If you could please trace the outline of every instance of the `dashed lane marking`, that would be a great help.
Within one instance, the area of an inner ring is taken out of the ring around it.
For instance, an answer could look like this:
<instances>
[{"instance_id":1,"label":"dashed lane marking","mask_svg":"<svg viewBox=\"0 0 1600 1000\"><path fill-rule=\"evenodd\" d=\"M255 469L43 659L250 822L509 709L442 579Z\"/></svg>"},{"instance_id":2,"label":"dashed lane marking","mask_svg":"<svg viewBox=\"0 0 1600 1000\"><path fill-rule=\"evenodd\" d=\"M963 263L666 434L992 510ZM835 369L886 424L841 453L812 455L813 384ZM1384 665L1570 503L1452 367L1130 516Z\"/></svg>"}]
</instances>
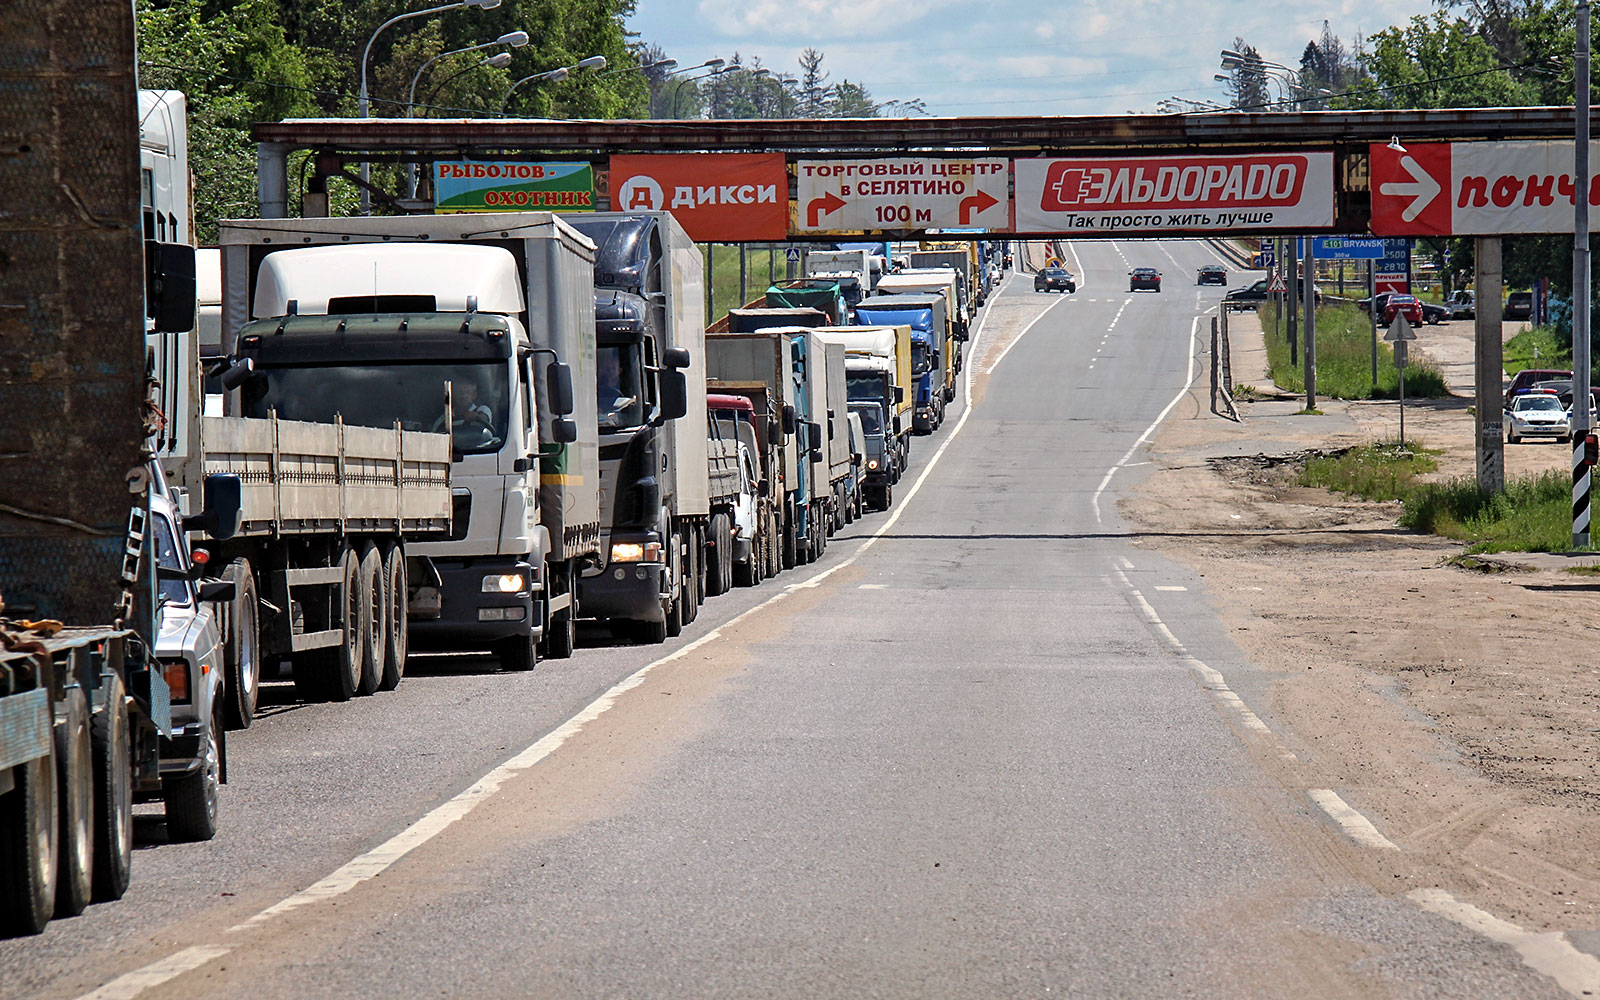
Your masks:
<instances>
[{"instance_id":1,"label":"dashed lane marking","mask_svg":"<svg viewBox=\"0 0 1600 1000\"><path fill-rule=\"evenodd\" d=\"M1367 817L1349 805L1332 789L1308 789L1309 797L1332 819L1338 824L1347 837L1361 845L1373 848L1399 851L1398 847L1380 832L1376 828Z\"/></svg>"},{"instance_id":2,"label":"dashed lane marking","mask_svg":"<svg viewBox=\"0 0 1600 1000\"><path fill-rule=\"evenodd\" d=\"M1406 897L1426 911L1442 916L1489 939L1513 948L1528 966L1552 979L1566 992L1575 996L1600 996L1600 959L1577 949L1563 932L1532 932L1458 899L1444 889L1430 888L1410 891Z\"/></svg>"}]
</instances>

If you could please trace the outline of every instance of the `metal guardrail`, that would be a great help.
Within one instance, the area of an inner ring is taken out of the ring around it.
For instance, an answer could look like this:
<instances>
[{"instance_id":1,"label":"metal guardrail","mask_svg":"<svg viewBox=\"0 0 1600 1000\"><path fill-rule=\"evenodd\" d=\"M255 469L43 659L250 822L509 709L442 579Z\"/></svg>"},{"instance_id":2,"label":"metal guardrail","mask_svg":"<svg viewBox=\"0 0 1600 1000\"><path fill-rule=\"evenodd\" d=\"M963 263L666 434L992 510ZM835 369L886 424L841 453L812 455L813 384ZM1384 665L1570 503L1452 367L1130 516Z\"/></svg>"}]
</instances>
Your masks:
<instances>
[{"instance_id":1,"label":"metal guardrail","mask_svg":"<svg viewBox=\"0 0 1600 1000\"><path fill-rule=\"evenodd\" d=\"M1232 397L1231 355L1228 340L1226 312L1217 317L1213 317L1211 323L1210 357L1211 411L1236 422L1242 422ZM1220 397L1222 408L1217 404Z\"/></svg>"}]
</instances>

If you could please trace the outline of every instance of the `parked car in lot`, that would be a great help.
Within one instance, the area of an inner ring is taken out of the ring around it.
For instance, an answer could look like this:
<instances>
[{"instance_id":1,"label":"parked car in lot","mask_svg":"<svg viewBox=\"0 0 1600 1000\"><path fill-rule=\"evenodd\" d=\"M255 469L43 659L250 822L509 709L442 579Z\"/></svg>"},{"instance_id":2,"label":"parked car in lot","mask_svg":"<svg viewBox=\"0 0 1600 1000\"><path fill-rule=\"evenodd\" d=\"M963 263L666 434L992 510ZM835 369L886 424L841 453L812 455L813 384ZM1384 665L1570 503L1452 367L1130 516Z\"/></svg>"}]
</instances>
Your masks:
<instances>
[{"instance_id":1,"label":"parked car in lot","mask_svg":"<svg viewBox=\"0 0 1600 1000\"><path fill-rule=\"evenodd\" d=\"M1075 293L1076 288L1075 277L1063 268L1057 267L1047 267L1035 275L1034 284L1034 291L1059 291L1065 293Z\"/></svg>"},{"instance_id":2,"label":"parked car in lot","mask_svg":"<svg viewBox=\"0 0 1600 1000\"><path fill-rule=\"evenodd\" d=\"M1570 435L1568 416L1555 393L1540 392L1522 395L1515 398L1506 413L1507 442L1518 443L1525 437L1552 437L1559 441L1567 440Z\"/></svg>"},{"instance_id":3,"label":"parked car in lot","mask_svg":"<svg viewBox=\"0 0 1600 1000\"><path fill-rule=\"evenodd\" d=\"M1161 273L1154 268L1146 267L1138 267L1129 272L1129 292L1146 289L1160 292Z\"/></svg>"},{"instance_id":4,"label":"parked car in lot","mask_svg":"<svg viewBox=\"0 0 1600 1000\"><path fill-rule=\"evenodd\" d=\"M1445 304L1451 309L1453 318L1461 319L1468 318L1475 318L1475 292L1470 289L1457 289L1447 298Z\"/></svg>"},{"instance_id":5,"label":"parked car in lot","mask_svg":"<svg viewBox=\"0 0 1600 1000\"><path fill-rule=\"evenodd\" d=\"M1422 325L1424 318L1421 302L1415 297L1409 295L1391 294L1382 308L1382 323L1387 324L1392 323L1397 315L1404 315L1412 325Z\"/></svg>"},{"instance_id":6,"label":"parked car in lot","mask_svg":"<svg viewBox=\"0 0 1600 1000\"><path fill-rule=\"evenodd\" d=\"M1432 325L1450 321L1454 318L1453 311L1447 306L1419 300L1425 322Z\"/></svg>"},{"instance_id":7,"label":"parked car in lot","mask_svg":"<svg viewBox=\"0 0 1600 1000\"><path fill-rule=\"evenodd\" d=\"M1516 291L1508 294L1502 315L1504 320L1531 320L1533 308L1533 293L1529 291Z\"/></svg>"},{"instance_id":8,"label":"parked car in lot","mask_svg":"<svg viewBox=\"0 0 1600 1000\"><path fill-rule=\"evenodd\" d=\"M1509 409L1514 398L1527 392L1540 382L1562 379L1571 380L1573 373L1569 370L1543 369L1524 369L1515 375L1505 391L1505 407Z\"/></svg>"},{"instance_id":9,"label":"parked car in lot","mask_svg":"<svg viewBox=\"0 0 1600 1000\"><path fill-rule=\"evenodd\" d=\"M1588 425L1588 429L1592 434L1600 425L1600 408L1596 407L1594 398L1592 396ZM1575 408L1569 404L1565 409L1568 431L1568 440L1578 432L1575 423Z\"/></svg>"},{"instance_id":10,"label":"parked car in lot","mask_svg":"<svg viewBox=\"0 0 1600 1000\"><path fill-rule=\"evenodd\" d=\"M1213 284L1226 286L1227 281L1227 270L1222 264L1208 264L1198 267L1196 285L1202 285Z\"/></svg>"}]
</instances>

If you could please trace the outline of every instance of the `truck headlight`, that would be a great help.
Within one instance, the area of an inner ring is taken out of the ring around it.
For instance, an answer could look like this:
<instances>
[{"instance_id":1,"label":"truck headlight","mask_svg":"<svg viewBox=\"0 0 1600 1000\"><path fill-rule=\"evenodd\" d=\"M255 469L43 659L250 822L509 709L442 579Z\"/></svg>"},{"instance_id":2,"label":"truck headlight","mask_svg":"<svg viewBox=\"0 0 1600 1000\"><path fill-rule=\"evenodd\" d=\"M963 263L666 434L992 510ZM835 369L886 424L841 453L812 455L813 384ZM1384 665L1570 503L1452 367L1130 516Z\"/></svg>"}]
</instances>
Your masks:
<instances>
[{"instance_id":1,"label":"truck headlight","mask_svg":"<svg viewBox=\"0 0 1600 1000\"><path fill-rule=\"evenodd\" d=\"M521 572L516 573L496 574L486 575L482 581L482 593L489 593L506 594L524 592L527 588L527 579Z\"/></svg>"},{"instance_id":2,"label":"truck headlight","mask_svg":"<svg viewBox=\"0 0 1600 1000\"><path fill-rule=\"evenodd\" d=\"M662 545L658 542L639 543L635 542L614 542L611 547L610 561L613 563L649 561L654 562L661 560L662 552Z\"/></svg>"}]
</instances>

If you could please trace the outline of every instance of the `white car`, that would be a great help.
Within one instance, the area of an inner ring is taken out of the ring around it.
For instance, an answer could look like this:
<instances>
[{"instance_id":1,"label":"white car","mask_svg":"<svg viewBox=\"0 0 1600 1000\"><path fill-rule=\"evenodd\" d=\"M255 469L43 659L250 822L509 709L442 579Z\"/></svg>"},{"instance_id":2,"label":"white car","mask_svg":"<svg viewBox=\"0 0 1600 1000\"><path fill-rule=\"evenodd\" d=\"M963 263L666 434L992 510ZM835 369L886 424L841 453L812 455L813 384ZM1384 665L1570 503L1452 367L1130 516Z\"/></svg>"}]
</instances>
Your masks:
<instances>
[{"instance_id":1,"label":"white car","mask_svg":"<svg viewBox=\"0 0 1600 1000\"><path fill-rule=\"evenodd\" d=\"M1571 435L1566 411L1555 394L1547 393L1529 393L1514 398L1511 408L1506 411L1506 423L1507 439L1508 443L1518 443L1523 437L1552 437L1559 441L1567 440Z\"/></svg>"},{"instance_id":2,"label":"white car","mask_svg":"<svg viewBox=\"0 0 1600 1000\"><path fill-rule=\"evenodd\" d=\"M1590 411L1588 426L1591 433L1600 427L1600 412L1592 405ZM1566 419L1568 430L1569 438L1577 432L1574 423L1574 410L1570 405L1566 410Z\"/></svg>"}]
</instances>

